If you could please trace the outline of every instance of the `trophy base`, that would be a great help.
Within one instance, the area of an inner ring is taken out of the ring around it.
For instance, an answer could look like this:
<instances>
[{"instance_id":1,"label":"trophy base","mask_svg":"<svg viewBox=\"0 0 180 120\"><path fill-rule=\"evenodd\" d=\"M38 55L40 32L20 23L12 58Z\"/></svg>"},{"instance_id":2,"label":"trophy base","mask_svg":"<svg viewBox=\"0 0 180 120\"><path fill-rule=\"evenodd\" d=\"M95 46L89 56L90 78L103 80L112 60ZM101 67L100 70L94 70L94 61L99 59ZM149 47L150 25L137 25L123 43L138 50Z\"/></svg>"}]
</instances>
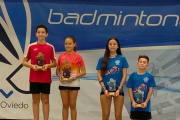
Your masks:
<instances>
[{"instance_id":1,"label":"trophy base","mask_svg":"<svg viewBox=\"0 0 180 120\"><path fill-rule=\"evenodd\" d=\"M70 79L68 78L62 78L63 81L68 81Z\"/></svg>"},{"instance_id":2,"label":"trophy base","mask_svg":"<svg viewBox=\"0 0 180 120\"><path fill-rule=\"evenodd\" d=\"M43 66L37 66L38 69L43 69Z\"/></svg>"},{"instance_id":3,"label":"trophy base","mask_svg":"<svg viewBox=\"0 0 180 120\"><path fill-rule=\"evenodd\" d=\"M115 96L116 94L116 92L108 92L108 95L111 96Z\"/></svg>"},{"instance_id":4,"label":"trophy base","mask_svg":"<svg viewBox=\"0 0 180 120\"><path fill-rule=\"evenodd\" d=\"M143 107L143 104L137 104L136 107Z\"/></svg>"}]
</instances>

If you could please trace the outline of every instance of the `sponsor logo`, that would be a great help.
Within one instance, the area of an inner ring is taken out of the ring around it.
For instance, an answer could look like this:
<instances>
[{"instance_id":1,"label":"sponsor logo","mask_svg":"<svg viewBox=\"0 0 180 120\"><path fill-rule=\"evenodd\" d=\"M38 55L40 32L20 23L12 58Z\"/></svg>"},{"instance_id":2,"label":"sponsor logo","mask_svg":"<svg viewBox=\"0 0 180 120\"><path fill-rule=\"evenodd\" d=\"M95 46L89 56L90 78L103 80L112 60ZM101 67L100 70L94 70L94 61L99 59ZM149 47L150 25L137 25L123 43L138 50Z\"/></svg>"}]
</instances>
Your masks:
<instances>
[{"instance_id":1,"label":"sponsor logo","mask_svg":"<svg viewBox=\"0 0 180 120\"><path fill-rule=\"evenodd\" d=\"M22 67L22 60L24 55L23 54L22 48L19 41L18 37L19 37L16 33L14 27L12 23L8 12L5 5L4 0L1 0L0 4L1 12L2 12L0 16L0 29L1 33L0 37L2 38L3 35L3 39L0 39L0 48L2 49L0 53L0 57L1 67L9 69L8 71L3 69L0 70L0 71L3 76L1 76L1 80L5 80L17 91L24 94L28 94L31 92L23 90L20 87L22 86L17 86L16 81L12 81L13 77ZM15 109L26 109L30 106L29 105L25 103L20 101L18 102L9 102L10 99L9 98L13 95L14 91L10 90L6 91L2 87L0 90L0 94L2 94L8 101L4 100L0 102L0 109L4 108ZM29 6L27 0L23 0L24 10L25 8L26 15L27 21L26 20L27 25L26 32L27 32L26 36L25 45L25 49L27 48L29 43L30 43L31 25L31 18ZM7 86L2 86L5 87ZM9 71L10 69L10 73Z\"/></svg>"},{"instance_id":2,"label":"sponsor logo","mask_svg":"<svg viewBox=\"0 0 180 120\"><path fill-rule=\"evenodd\" d=\"M172 25L177 26L179 25L179 15L175 14L171 14L163 15L156 13L158 14L146 14L144 10L141 11L137 14L123 14L123 11L120 11L119 14L113 14L115 13L110 14L102 13L104 14L99 14L98 10L93 11L95 12L89 13L80 14L78 13L70 13L64 14L60 12L54 12L53 8L52 10L51 8L49 12L48 23L51 24L57 24L76 25L103 25L101 24L107 25L108 23L114 26L124 26L129 24L128 20L134 20L134 26L165 26L168 20L170 19L174 19ZM111 18L112 21L113 19L113 22L109 22ZM86 21L87 17L89 21L89 22ZM153 24L152 22L153 20ZM75 22L72 22L73 21ZM155 21L157 22L154 22ZM131 23L132 25L132 22Z\"/></svg>"},{"instance_id":3,"label":"sponsor logo","mask_svg":"<svg viewBox=\"0 0 180 120\"><path fill-rule=\"evenodd\" d=\"M119 72L119 68L115 66L114 66L104 75L114 74Z\"/></svg>"},{"instance_id":4,"label":"sponsor logo","mask_svg":"<svg viewBox=\"0 0 180 120\"><path fill-rule=\"evenodd\" d=\"M145 81L143 82L148 82L149 78L147 77L146 76L143 80Z\"/></svg>"},{"instance_id":5,"label":"sponsor logo","mask_svg":"<svg viewBox=\"0 0 180 120\"><path fill-rule=\"evenodd\" d=\"M147 90L147 86L145 84L141 84L138 88L134 88L136 89L132 92L136 92L140 90L142 91L146 91Z\"/></svg>"},{"instance_id":6,"label":"sponsor logo","mask_svg":"<svg viewBox=\"0 0 180 120\"><path fill-rule=\"evenodd\" d=\"M16 34L14 27L12 23L7 9L6 10L6 6L3 0L0 3L0 7L2 12L2 16L0 16L0 25L1 37L0 35L1 39L3 35L3 39L0 40L0 47L2 50L0 53L0 62L4 63L1 66L2 68L5 67L8 69L12 70L11 72L1 69L0 71L3 76L2 75L1 80L5 80L17 91L24 94L29 94L30 92L26 90L23 90L20 85L19 87L16 82L17 81L12 81L13 77L15 76L17 72L19 72L22 67L23 67L21 63L22 63L23 56L24 57L22 48L18 38L20 37ZM27 0L23 0L23 4L25 12L26 12L26 16L23 16L27 18L26 21L27 24L26 29L26 35L24 51L27 49L30 42L31 28L31 18L30 9ZM0 91L5 98L9 98L12 95L13 91L9 91L7 94L4 90L3 91L1 87ZM2 17L3 16L5 17Z\"/></svg>"},{"instance_id":7,"label":"sponsor logo","mask_svg":"<svg viewBox=\"0 0 180 120\"><path fill-rule=\"evenodd\" d=\"M117 59L115 62L116 65L119 65L120 63L119 59L118 61Z\"/></svg>"}]
</instances>

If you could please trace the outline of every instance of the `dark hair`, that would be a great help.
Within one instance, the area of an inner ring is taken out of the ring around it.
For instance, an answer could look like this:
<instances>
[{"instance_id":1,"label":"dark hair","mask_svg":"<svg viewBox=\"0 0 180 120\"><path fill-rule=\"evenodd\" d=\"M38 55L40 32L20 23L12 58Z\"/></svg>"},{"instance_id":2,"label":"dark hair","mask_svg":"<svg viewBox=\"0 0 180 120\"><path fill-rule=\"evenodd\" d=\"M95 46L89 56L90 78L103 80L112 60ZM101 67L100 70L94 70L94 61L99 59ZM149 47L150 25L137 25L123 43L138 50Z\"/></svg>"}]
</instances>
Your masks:
<instances>
[{"instance_id":1,"label":"dark hair","mask_svg":"<svg viewBox=\"0 0 180 120\"><path fill-rule=\"evenodd\" d=\"M113 37L109 38L109 39L106 44L106 48L103 59L101 67L101 75L105 75L107 68L108 64L108 60L110 53L109 47L108 47L110 39L111 40L115 40L117 42L118 46L117 51L116 49L116 53L119 55L122 55L121 48L120 44L118 39L114 37Z\"/></svg>"},{"instance_id":2,"label":"dark hair","mask_svg":"<svg viewBox=\"0 0 180 120\"><path fill-rule=\"evenodd\" d=\"M75 37L73 36L68 36L64 39L66 40L68 38L72 40L74 44L75 43L76 43ZM73 50L76 52L76 45Z\"/></svg>"},{"instance_id":3,"label":"dark hair","mask_svg":"<svg viewBox=\"0 0 180 120\"><path fill-rule=\"evenodd\" d=\"M145 55L139 55L138 62L140 58L144 58L147 59L147 60L149 64L149 57Z\"/></svg>"},{"instance_id":4,"label":"dark hair","mask_svg":"<svg viewBox=\"0 0 180 120\"><path fill-rule=\"evenodd\" d=\"M47 34L48 32L47 27L45 25L41 24L40 24L36 27L36 31L37 33L37 29L40 28L44 28Z\"/></svg>"}]
</instances>

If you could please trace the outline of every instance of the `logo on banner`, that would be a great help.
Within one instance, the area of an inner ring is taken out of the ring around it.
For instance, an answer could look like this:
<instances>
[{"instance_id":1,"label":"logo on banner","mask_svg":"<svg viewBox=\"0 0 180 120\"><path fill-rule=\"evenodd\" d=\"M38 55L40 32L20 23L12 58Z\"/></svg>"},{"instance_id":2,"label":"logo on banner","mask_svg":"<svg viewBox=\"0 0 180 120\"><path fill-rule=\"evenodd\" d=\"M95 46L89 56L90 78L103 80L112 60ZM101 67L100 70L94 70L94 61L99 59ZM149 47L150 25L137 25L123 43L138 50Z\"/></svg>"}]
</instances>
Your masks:
<instances>
[{"instance_id":1,"label":"logo on banner","mask_svg":"<svg viewBox=\"0 0 180 120\"><path fill-rule=\"evenodd\" d=\"M2 76L0 76L1 80L5 80L3 82L6 82L10 84L10 88L9 89L11 90L7 90L7 86L3 86L0 89L0 95L1 93L3 97L8 99L14 93L11 89L12 89L11 86L12 87L17 91L24 94L28 94L29 92L22 89L21 88L22 86L17 85L16 81L11 80L13 79L13 78L22 67L23 52L20 43L19 38L21 38L17 35L11 20L7 10L6 7L4 0L1 0L0 5L0 10L2 11L0 17L0 32L1 30L0 37L0 49L1 47L0 55L1 69L0 71ZM27 0L23 0L23 4L25 9L26 17L25 15L27 21L26 22L26 34L25 39L26 37L25 44L25 50L30 42L31 28L31 19L29 6ZM9 99L8 101L4 100L5 101L0 101L0 109L6 108L13 109L26 109L30 106L29 105L25 103L20 101L16 102L12 101L10 103ZM6 87L6 90L2 88L5 87ZM1 84L2 85L2 81Z\"/></svg>"},{"instance_id":2,"label":"logo on banner","mask_svg":"<svg viewBox=\"0 0 180 120\"><path fill-rule=\"evenodd\" d=\"M23 49L22 49L20 42L18 38L20 38L14 28L15 28L13 23L6 8L6 5L4 0L1 0L0 5L1 14L0 15L0 32L1 30L0 37L0 46L1 50L0 53L0 62L2 63L0 73L1 71L2 76L0 76L1 78L1 80L6 80L2 82L7 82L17 91L24 94L28 94L30 92L25 90L24 90L21 88L22 86L17 85L16 80L13 81L13 78L19 71L23 66L21 64L24 57ZM25 40L25 47L24 49L26 49L30 42L31 30L31 15L29 6L27 0L23 0L22 2L25 10L26 16L24 16L26 21L26 36L24 36ZM0 88L0 92L5 98L9 98L13 93L13 91L11 90L7 92L4 91L2 87Z\"/></svg>"},{"instance_id":3,"label":"logo on banner","mask_svg":"<svg viewBox=\"0 0 180 120\"><path fill-rule=\"evenodd\" d=\"M86 13L82 14L76 13L70 13L64 14L60 12L54 12L53 8L52 10L51 8L49 11L48 23L51 24L63 24L61 23L68 25L104 25L102 24L106 25L110 22L110 18L112 20L111 23L111 25L116 26L124 26L130 23L127 22L127 21L132 19L131 25L133 22L134 26L165 26L167 21L170 19L174 19L176 21L172 23L174 26L178 26L179 24L179 15L175 14L169 14L165 15L157 14L149 14L151 15L146 14L146 11L142 10L137 14L123 14L123 11L119 11L119 14L111 13L112 14L102 13L102 14L96 10L91 13ZM89 22L87 22L87 17L88 19ZM57 18L59 19L54 19ZM73 21L75 22L72 22ZM154 22L155 21L157 22Z\"/></svg>"},{"instance_id":4,"label":"logo on banner","mask_svg":"<svg viewBox=\"0 0 180 120\"><path fill-rule=\"evenodd\" d=\"M1 89L0 88L0 92L5 98L9 98L13 93L13 91L12 90L7 93L3 90Z\"/></svg>"}]
</instances>

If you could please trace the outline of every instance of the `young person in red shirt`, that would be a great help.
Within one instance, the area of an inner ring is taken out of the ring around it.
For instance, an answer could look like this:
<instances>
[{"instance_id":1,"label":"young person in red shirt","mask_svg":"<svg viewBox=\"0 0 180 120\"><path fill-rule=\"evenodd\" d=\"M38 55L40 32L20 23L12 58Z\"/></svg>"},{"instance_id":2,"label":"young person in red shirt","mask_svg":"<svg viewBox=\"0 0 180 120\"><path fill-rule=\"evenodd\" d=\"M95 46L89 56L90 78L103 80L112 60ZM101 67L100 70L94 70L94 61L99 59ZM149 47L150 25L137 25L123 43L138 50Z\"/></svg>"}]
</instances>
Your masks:
<instances>
[{"instance_id":1,"label":"young person in red shirt","mask_svg":"<svg viewBox=\"0 0 180 120\"><path fill-rule=\"evenodd\" d=\"M39 106L40 100L42 101L42 105L43 111L44 120L48 120L49 116L49 100L50 88L52 80L51 75L51 68L56 67L55 49L54 48L51 44L47 43L45 39L48 35L47 27L44 25L41 24L36 27L36 37L38 38L37 42L33 43L30 44L24 56L23 62L22 64L27 67L30 68L30 75L29 79L30 85L30 91L32 94L32 100L33 100L32 104L33 108L34 120L39 120ZM31 63L27 62L31 59ZM39 61L40 63L40 64L38 63Z\"/></svg>"},{"instance_id":2,"label":"young person in red shirt","mask_svg":"<svg viewBox=\"0 0 180 120\"><path fill-rule=\"evenodd\" d=\"M62 111L62 115L63 119L61 120L68 120L68 112L70 107L71 113L71 120L76 120L77 118L76 102L78 93L78 90L80 90L80 77L84 76L86 73L85 65L83 60L81 56L76 51L76 42L74 37L72 36L68 36L65 40L65 46L66 52L63 53L59 55L57 68L56 73L57 76L59 77L60 83L59 87L60 93L62 100L63 106ZM65 78L66 80L63 79Z\"/></svg>"}]
</instances>

